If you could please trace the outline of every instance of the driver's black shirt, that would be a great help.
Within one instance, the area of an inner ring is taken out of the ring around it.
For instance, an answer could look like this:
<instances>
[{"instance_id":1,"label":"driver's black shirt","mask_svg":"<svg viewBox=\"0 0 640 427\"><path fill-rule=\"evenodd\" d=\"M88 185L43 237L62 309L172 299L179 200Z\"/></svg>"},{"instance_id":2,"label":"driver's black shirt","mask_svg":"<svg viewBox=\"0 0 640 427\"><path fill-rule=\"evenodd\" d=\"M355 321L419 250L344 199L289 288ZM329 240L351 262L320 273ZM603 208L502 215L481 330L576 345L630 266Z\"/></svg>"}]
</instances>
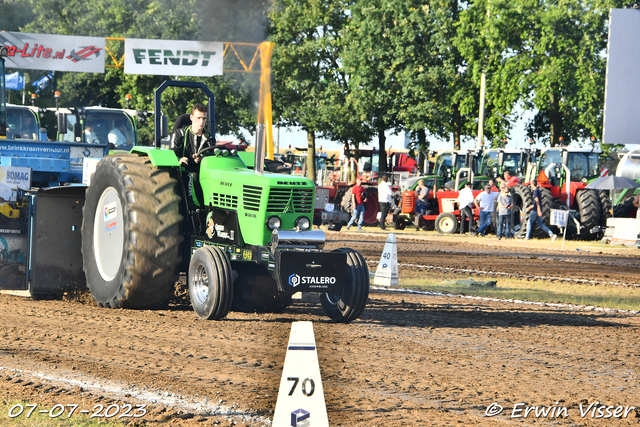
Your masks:
<instances>
[{"instance_id":1,"label":"driver's black shirt","mask_svg":"<svg viewBox=\"0 0 640 427\"><path fill-rule=\"evenodd\" d=\"M193 159L193 154L198 152L207 147L212 146L212 140L211 136L208 132L204 131L202 136L196 136L191 130L191 126L175 129L171 136L171 147L178 159L185 157L188 159L188 163L185 169L190 172L198 172L199 168L199 164Z\"/></svg>"}]
</instances>

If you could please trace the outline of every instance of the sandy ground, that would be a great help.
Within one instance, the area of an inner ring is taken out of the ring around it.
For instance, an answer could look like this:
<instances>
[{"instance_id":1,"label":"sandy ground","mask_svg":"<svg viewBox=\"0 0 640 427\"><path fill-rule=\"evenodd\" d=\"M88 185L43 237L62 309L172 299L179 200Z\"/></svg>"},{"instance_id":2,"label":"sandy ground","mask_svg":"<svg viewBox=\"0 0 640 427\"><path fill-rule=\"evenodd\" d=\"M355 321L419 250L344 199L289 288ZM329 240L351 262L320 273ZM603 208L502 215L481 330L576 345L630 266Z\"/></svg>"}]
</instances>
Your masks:
<instances>
[{"instance_id":1,"label":"sandy ground","mask_svg":"<svg viewBox=\"0 0 640 427\"><path fill-rule=\"evenodd\" d=\"M331 426L476 425L640 425L640 387L639 380L640 316L631 313L590 311L576 308L520 304L374 291L362 317L349 325L328 323L315 295L308 295L280 314L231 313L224 321L199 321L184 298L176 298L167 311L108 310L96 307L87 294L69 295L58 301L37 301L0 294L0 397L11 402L20 400L48 409L56 405L78 404L78 410L94 411L111 406L113 413L124 414L128 403L139 417L121 418L133 425L271 425L292 321L311 320L314 327L329 419ZM640 284L640 261L635 251L560 251L560 242L530 249L518 241L498 242L493 238L473 239L404 234L398 235L398 262L450 271L478 269L488 273L592 281L599 286ZM361 250L374 269L387 236L380 233L330 233L326 249L349 247ZM13 422L6 413L0 415L0 425Z\"/></svg>"}]
</instances>

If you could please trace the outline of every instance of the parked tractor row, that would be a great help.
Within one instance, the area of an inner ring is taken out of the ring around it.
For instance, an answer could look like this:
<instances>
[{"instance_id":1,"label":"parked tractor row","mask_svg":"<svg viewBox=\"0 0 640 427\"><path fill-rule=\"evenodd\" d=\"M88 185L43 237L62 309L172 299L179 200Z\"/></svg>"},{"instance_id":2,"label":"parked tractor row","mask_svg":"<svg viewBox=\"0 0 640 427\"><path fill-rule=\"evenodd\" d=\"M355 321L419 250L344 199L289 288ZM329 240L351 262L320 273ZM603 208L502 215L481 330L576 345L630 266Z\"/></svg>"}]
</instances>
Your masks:
<instances>
[{"instance_id":1,"label":"parked tractor row","mask_svg":"<svg viewBox=\"0 0 640 427\"><path fill-rule=\"evenodd\" d=\"M607 192L593 190L585 188L588 183L600 176L599 152L592 149L554 147L538 151L520 150L488 150L482 153L476 151L443 153L435 160L434 174L417 177L407 181L396 199L396 207L392 220L395 228L402 229L409 224L417 224L444 234L455 233L458 229L460 218L460 209L457 205L458 191L469 180L473 182L474 195L478 194L490 179L497 179L506 169L519 179L520 183L511 185L510 190L514 198L513 227L516 237L524 237L527 231L529 207L533 205L532 192L528 184L535 177L541 183L543 212L543 220L548 226L550 209L564 209L572 213L567 230L568 236L583 239L601 238L611 206ZM430 189L427 213L420 218L420 223L416 222L414 190L421 178ZM542 235L537 226L532 235ZM479 212L475 210L475 219L479 218Z\"/></svg>"}]
</instances>

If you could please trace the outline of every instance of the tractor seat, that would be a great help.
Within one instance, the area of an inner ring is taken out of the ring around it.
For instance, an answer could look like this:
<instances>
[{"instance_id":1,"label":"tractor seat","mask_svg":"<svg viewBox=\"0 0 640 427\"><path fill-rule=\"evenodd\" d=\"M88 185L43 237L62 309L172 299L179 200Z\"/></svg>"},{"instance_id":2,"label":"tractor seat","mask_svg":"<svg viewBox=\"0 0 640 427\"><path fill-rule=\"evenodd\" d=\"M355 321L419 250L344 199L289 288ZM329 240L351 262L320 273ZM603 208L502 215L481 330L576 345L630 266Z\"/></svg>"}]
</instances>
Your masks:
<instances>
[{"instance_id":1,"label":"tractor seat","mask_svg":"<svg viewBox=\"0 0 640 427\"><path fill-rule=\"evenodd\" d=\"M179 129L187 127L191 125L192 123L190 118L190 114L181 114L177 119L173 127L172 132L172 133L177 129Z\"/></svg>"}]
</instances>

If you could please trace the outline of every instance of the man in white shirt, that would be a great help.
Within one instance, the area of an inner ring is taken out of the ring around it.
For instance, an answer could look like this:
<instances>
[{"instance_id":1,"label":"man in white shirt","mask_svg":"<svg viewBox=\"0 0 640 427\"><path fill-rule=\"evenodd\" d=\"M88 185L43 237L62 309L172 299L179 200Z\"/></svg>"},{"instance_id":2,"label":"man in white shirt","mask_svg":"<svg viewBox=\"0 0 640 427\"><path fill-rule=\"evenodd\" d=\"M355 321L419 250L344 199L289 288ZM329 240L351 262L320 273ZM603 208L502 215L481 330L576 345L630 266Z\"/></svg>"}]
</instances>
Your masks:
<instances>
[{"instance_id":1,"label":"man in white shirt","mask_svg":"<svg viewBox=\"0 0 640 427\"><path fill-rule=\"evenodd\" d=\"M492 192L492 186L488 184L485 187L485 191L481 192L475 199L475 204L478 209L479 207L479 220L480 224L478 230L479 234L485 237L486 230L491 224L491 218L495 205L495 199L499 192Z\"/></svg>"},{"instance_id":2,"label":"man in white shirt","mask_svg":"<svg viewBox=\"0 0 640 427\"><path fill-rule=\"evenodd\" d=\"M387 181L388 179L386 175L383 175L378 186L378 198L380 210L380 229L385 230L385 225L386 217L389 211L393 192L390 186Z\"/></svg>"},{"instance_id":3,"label":"man in white shirt","mask_svg":"<svg viewBox=\"0 0 640 427\"><path fill-rule=\"evenodd\" d=\"M114 148L122 147L127 145L127 140L126 136L127 132L125 123L122 119L116 120L116 127L111 130L108 135L108 140L109 144L113 144Z\"/></svg>"},{"instance_id":4,"label":"man in white shirt","mask_svg":"<svg viewBox=\"0 0 640 427\"><path fill-rule=\"evenodd\" d=\"M90 144L99 143L98 139L94 131L95 123L94 125L93 121L87 120L85 124L85 142Z\"/></svg>"},{"instance_id":5,"label":"man in white shirt","mask_svg":"<svg viewBox=\"0 0 640 427\"><path fill-rule=\"evenodd\" d=\"M464 234L465 224L466 218L469 218L469 234L471 235L473 232L473 224L474 220L472 208L475 199L472 192L472 184L470 181L466 181L465 188L459 192L459 196L457 200L461 214L460 230L460 234Z\"/></svg>"}]
</instances>

